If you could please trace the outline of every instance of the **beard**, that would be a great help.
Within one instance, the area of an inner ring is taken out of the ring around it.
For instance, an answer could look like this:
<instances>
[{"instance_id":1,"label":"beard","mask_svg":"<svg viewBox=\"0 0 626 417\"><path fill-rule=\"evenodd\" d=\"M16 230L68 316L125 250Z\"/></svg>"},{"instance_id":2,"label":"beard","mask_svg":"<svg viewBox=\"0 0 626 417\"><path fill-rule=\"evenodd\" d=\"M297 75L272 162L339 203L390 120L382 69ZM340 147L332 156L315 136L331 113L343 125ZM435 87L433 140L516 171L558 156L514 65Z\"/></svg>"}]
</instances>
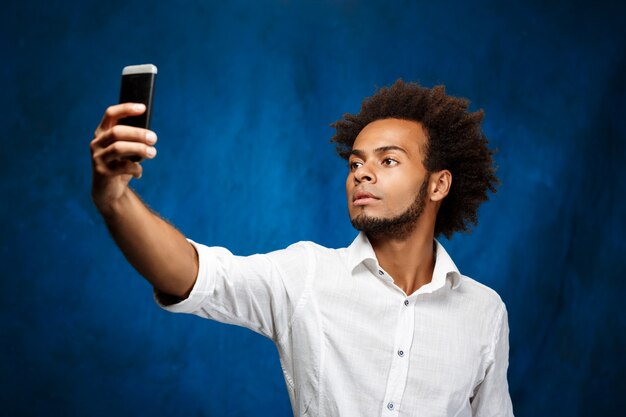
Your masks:
<instances>
[{"instance_id":1,"label":"beard","mask_svg":"<svg viewBox=\"0 0 626 417\"><path fill-rule=\"evenodd\" d=\"M411 205L402 213L394 217L389 218L368 216L362 212L351 219L352 226L356 229L366 233L369 238L375 238L404 239L414 231L417 225L417 221L424 211L429 177L428 175L422 183L415 199Z\"/></svg>"}]
</instances>

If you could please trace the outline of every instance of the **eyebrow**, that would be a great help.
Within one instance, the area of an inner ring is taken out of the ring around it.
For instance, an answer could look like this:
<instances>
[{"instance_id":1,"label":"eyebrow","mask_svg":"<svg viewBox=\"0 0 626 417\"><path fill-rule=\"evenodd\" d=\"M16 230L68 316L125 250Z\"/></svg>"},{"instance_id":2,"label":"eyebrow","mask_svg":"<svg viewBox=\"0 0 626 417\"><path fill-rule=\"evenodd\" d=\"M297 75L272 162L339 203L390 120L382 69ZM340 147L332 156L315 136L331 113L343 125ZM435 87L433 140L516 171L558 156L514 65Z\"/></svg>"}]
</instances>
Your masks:
<instances>
[{"instance_id":1,"label":"eyebrow","mask_svg":"<svg viewBox=\"0 0 626 417\"><path fill-rule=\"evenodd\" d=\"M389 145L387 146L379 147L374 150L374 153L378 154L383 153L394 150L402 152L408 156L408 153L402 148L398 146L393 145ZM362 150L357 149L353 149L350 151L350 155L354 155L362 158L365 154L366 153Z\"/></svg>"}]
</instances>

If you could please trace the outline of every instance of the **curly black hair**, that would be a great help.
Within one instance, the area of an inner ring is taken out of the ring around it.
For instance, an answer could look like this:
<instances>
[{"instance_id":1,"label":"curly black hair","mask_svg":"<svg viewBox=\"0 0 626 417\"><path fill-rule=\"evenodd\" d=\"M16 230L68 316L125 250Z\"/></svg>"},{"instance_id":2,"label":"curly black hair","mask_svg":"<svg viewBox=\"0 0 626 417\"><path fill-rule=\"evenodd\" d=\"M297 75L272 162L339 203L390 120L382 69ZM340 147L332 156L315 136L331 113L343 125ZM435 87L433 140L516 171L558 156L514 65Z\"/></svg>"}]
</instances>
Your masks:
<instances>
[{"instance_id":1,"label":"curly black hair","mask_svg":"<svg viewBox=\"0 0 626 417\"><path fill-rule=\"evenodd\" d=\"M488 199L488 191L495 193L499 181L495 174L493 159L494 151L488 148L488 141L481 128L484 113L482 109L475 112L468 111L469 100L445 95L445 86L436 86L431 89L425 88L416 83L408 83L398 80L392 86L379 89L374 95L364 100L359 113L355 114L345 113L342 119L330 125L337 130L330 141L336 143L337 153L344 159L348 159L355 139L364 127L373 121L392 118L419 122L424 129L428 140L423 163L429 173L446 169L451 172L453 180L449 194L443 201L438 213L434 231L436 237L442 234L449 239L454 232L470 232L472 226L478 223L477 212L480 205Z\"/></svg>"}]
</instances>

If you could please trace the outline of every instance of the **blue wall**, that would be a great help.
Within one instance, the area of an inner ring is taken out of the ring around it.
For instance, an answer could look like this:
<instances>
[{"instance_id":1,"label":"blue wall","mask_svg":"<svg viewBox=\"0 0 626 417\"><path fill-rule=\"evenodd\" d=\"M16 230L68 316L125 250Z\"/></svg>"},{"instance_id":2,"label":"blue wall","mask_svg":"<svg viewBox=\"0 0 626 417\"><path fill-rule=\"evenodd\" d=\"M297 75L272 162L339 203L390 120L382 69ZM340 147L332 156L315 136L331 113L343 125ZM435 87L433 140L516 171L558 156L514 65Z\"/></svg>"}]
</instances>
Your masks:
<instances>
[{"instance_id":1,"label":"blue wall","mask_svg":"<svg viewBox=\"0 0 626 417\"><path fill-rule=\"evenodd\" d=\"M485 131L496 148L502 187L481 210L478 229L444 243L463 272L496 289L508 305L511 331L510 384L516 416L616 416L626 407L625 316L622 312L625 283L625 151L626 31L622 21L626 7L613 2L457 2L261 1L255 2L181 1L65 1L3 2L1 33L0 252L3 267L0 286L2 382L0 397L3 415L124 415L288 416L291 411L276 352L271 342L249 331L159 310L153 303L150 288L118 253L90 200L89 141L105 107L117 101L120 70L124 65L149 62L159 65L153 126L159 135L158 158L144 164L144 178L132 183L145 200L195 241L225 246L240 254L269 251L302 239L336 247L348 244L355 234L348 223L343 190L345 164L334 155L329 124L346 112L357 112L361 99L400 77L429 86L444 83L451 94L470 97L473 107L486 109Z\"/></svg>"}]
</instances>

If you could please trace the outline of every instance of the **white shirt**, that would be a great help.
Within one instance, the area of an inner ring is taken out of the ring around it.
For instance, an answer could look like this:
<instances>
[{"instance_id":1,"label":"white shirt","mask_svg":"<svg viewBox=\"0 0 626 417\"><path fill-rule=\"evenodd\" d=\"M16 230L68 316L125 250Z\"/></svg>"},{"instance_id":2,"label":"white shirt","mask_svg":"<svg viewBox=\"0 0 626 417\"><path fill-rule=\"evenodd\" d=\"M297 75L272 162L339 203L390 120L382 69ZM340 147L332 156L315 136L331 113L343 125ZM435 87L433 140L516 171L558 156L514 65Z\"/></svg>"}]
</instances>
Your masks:
<instances>
[{"instance_id":1,"label":"white shirt","mask_svg":"<svg viewBox=\"0 0 626 417\"><path fill-rule=\"evenodd\" d=\"M273 340L277 347L293 410L295 416L420 416L513 416L506 375L508 364L508 320L504 304L494 291L468 277L462 276L443 247L436 241L436 262L431 282L408 297L379 265L367 237L362 232L348 248L329 249L310 242L300 242L285 249L267 254L239 257L220 247L208 247L192 242L199 254L199 271L196 283L189 297L180 303L163 307L169 311L190 313L222 322L244 326Z\"/></svg>"}]
</instances>

